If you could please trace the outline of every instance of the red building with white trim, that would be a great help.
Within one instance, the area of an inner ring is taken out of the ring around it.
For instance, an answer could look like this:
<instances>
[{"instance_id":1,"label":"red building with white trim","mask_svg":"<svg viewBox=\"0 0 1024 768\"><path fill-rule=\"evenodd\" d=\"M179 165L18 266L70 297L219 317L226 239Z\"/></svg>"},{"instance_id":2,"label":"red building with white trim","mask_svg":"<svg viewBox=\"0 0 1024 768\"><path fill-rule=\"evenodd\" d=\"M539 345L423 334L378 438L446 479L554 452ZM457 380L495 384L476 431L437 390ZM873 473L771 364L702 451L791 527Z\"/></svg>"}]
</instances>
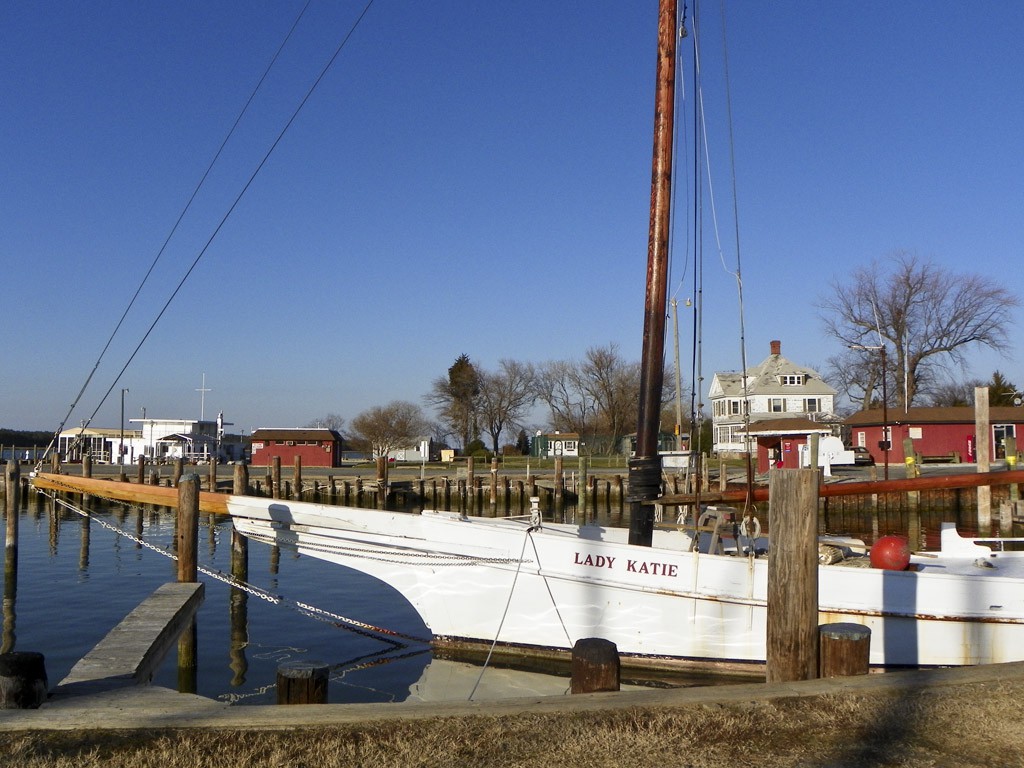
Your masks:
<instances>
[{"instance_id":1,"label":"red building with white trim","mask_svg":"<svg viewBox=\"0 0 1024 768\"><path fill-rule=\"evenodd\" d=\"M846 419L845 424L850 430L851 445L866 447L878 464L884 461L884 452L880 443L884 438L885 416L890 437L889 463L904 463L904 439L911 438L915 453L921 457L938 457L949 456L953 461L975 462L977 441L974 406L955 407L918 407L907 410L889 408L886 415L881 408L858 412ZM989 412L989 455L994 459L1005 458L1004 439L1024 432L1024 407L990 407Z\"/></svg>"},{"instance_id":2,"label":"red building with white trim","mask_svg":"<svg viewBox=\"0 0 1024 768\"><path fill-rule=\"evenodd\" d=\"M340 467L344 440L336 430L317 428L279 428L273 429L259 428L252 433L251 465L271 465L275 456L280 458L282 465L294 464L295 456L300 457L302 466L315 467Z\"/></svg>"}]
</instances>

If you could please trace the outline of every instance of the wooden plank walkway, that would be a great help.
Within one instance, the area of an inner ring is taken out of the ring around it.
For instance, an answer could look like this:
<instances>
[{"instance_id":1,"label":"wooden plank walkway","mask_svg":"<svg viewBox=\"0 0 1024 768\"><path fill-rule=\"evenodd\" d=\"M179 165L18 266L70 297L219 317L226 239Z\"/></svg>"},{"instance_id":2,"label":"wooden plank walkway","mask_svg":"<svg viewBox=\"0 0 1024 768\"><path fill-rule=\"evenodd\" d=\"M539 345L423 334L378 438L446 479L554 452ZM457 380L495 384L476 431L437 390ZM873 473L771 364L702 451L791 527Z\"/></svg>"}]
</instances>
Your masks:
<instances>
[{"instance_id":1,"label":"wooden plank walkway","mask_svg":"<svg viewBox=\"0 0 1024 768\"><path fill-rule=\"evenodd\" d=\"M57 697L75 696L100 692L123 687L147 684L170 649L175 645L179 636L193 618L204 597L204 584L196 583L165 583L135 608L88 653L77 663L50 695Z\"/></svg>"}]
</instances>

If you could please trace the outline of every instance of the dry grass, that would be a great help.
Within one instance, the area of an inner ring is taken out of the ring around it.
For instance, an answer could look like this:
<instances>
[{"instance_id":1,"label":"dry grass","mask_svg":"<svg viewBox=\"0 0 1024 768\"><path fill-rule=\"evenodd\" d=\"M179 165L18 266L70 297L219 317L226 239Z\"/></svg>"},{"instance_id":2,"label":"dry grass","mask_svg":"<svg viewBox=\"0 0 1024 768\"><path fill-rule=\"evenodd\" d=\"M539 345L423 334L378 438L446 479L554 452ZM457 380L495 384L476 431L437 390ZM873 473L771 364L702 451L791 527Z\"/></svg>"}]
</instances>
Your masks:
<instances>
[{"instance_id":1,"label":"dry grass","mask_svg":"<svg viewBox=\"0 0 1024 768\"><path fill-rule=\"evenodd\" d=\"M639 709L594 713L476 717L382 722L332 728L264 731L227 730L54 732L8 734L0 766L41 767L221 768L234 765L315 768L330 766L564 766L568 768L670 766L701 768L708 766L821 767L1024 766L1024 682L976 684L902 696L828 696L763 704L694 707L685 709Z\"/></svg>"}]
</instances>

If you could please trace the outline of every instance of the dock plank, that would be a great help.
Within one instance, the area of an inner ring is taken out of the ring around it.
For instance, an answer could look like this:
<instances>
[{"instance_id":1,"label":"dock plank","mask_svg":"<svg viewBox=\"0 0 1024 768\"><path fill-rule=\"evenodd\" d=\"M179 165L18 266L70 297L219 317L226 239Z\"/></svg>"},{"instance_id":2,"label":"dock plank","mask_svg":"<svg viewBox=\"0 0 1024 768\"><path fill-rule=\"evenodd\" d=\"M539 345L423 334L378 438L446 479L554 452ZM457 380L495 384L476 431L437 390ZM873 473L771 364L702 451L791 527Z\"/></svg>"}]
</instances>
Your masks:
<instances>
[{"instance_id":1,"label":"dock plank","mask_svg":"<svg viewBox=\"0 0 1024 768\"><path fill-rule=\"evenodd\" d=\"M194 616L204 597L204 585L200 583L169 583L161 586L134 609L87 654L78 662L54 690L54 694L77 695L148 683L168 652Z\"/></svg>"}]
</instances>

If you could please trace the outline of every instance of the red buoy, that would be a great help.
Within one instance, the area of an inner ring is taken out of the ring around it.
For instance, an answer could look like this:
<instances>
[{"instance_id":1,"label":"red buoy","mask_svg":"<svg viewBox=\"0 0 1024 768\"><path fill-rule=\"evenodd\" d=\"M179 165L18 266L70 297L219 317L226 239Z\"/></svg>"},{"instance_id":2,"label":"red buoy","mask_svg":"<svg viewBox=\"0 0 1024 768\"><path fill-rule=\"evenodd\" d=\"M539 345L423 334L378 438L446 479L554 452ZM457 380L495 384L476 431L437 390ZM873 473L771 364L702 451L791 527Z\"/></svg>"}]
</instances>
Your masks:
<instances>
[{"instance_id":1,"label":"red buoy","mask_svg":"<svg viewBox=\"0 0 1024 768\"><path fill-rule=\"evenodd\" d=\"M911 555L908 541L905 537L893 535L880 537L870 549L870 561L873 568L892 570L906 570L909 564Z\"/></svg>"}]
</instances>

